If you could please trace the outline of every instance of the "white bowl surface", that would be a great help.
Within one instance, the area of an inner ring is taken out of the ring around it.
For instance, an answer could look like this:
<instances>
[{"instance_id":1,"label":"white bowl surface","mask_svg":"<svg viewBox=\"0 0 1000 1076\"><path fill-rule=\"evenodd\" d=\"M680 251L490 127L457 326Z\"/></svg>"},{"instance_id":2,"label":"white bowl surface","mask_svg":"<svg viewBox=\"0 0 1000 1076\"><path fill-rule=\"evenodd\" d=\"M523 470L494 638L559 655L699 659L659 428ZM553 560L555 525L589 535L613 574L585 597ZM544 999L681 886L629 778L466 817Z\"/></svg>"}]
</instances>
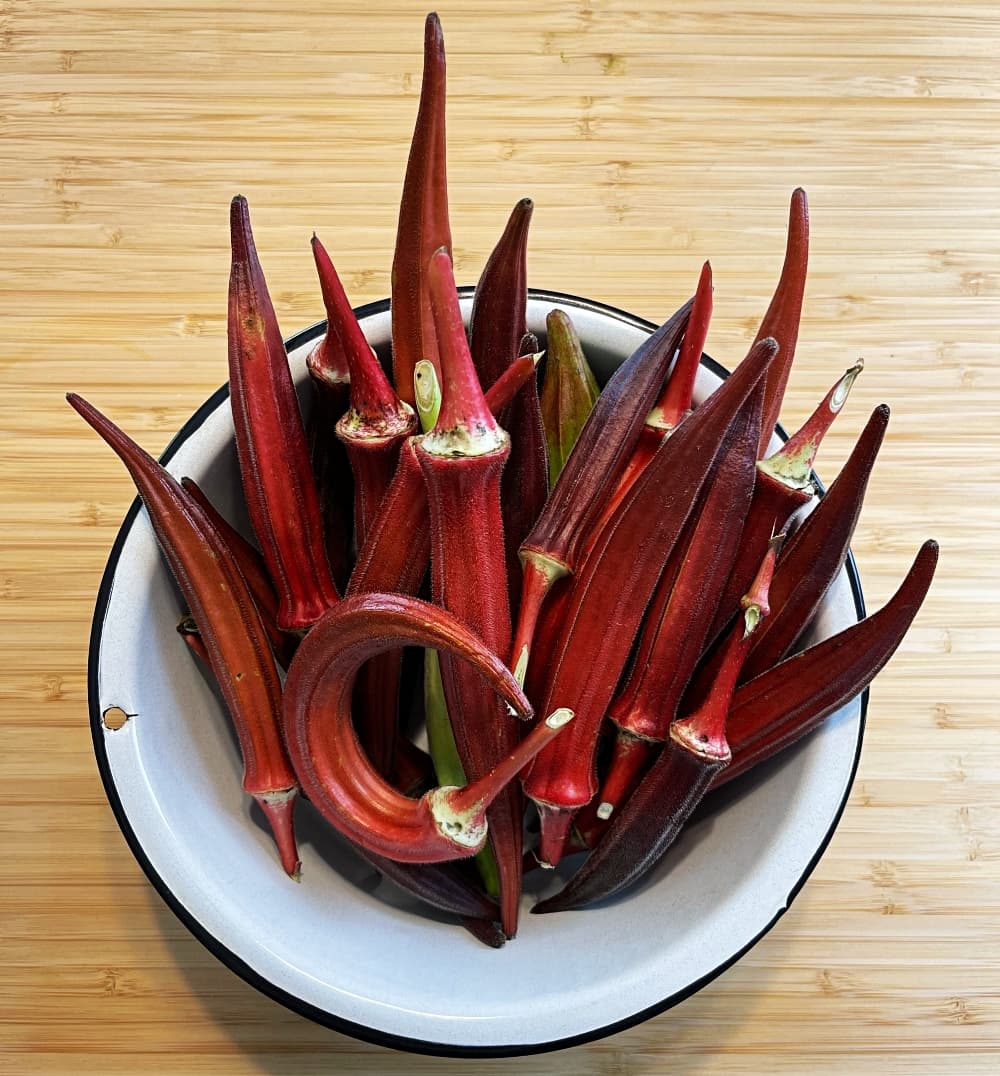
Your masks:
<instances>
[{"instance_id":1,"label":"white bowl surface","mask_svg":"<svg viewBox=\"0 0 1000 1076\"><path fill-rule=\"evenodd\" d=\"M306 803L301 805L302 884L292 883L280 870L270 836L242 790L240 752L220 700L174 631L183 607L157 549L147 516L130 514L109 568L95 629L97 676L92 695L98 754L111 800L142 866L188 925L239 973L291 1006L363 1037L432 1052L519 1053L589 1038L628 1024L685 996L730 963L775 921L808 873L837 821L852 780L863 726L862 700L856 700L766 771L766 779L743 783L736 797L688 828L651 877L616 899L583 911L544 916L527 914L539 892L554 892L559 883L550 874L532 878L517 939L494 951L384 882L342 844ZM182 431L168 465L172 474L193 476L231 520L246 529L228 400L223 398L192 432ZM596 367L610 370L609 355L628 355L649 331L639 321L572 300L538 297L530 302L529 326L543 334L545 314L556 304L569 309ZM858 619L854 594L845 570L833 589L815 633L822 638ZM373 343L387 339L389 313L382 311L363 322ZM98 715L113 705L132 716L118 732L103 728ZM302 381L308 342L290 354L296 377ZM697 390L702 398L718 379L703 368Z\"/></svg>"}]
</instances>

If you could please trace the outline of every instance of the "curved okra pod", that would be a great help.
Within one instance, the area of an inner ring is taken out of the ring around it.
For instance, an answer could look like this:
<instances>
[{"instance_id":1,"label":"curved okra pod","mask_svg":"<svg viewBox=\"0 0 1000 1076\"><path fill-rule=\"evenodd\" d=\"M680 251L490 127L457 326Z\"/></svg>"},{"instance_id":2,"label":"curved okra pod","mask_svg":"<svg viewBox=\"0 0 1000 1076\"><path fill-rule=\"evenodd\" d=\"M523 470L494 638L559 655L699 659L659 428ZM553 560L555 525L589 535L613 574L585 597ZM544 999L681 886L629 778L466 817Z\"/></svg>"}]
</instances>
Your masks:
<instances>
[{"instance_id":1,"label":"curved okra pod","mask_svg":"<svg viewBox=\"0 0 1000 1076\"><path fill-rule=\"evenodd\" d=\"M565 630L557 647L546 706L556 697L572 708L578 717L557 751L543 751L534 762L524 783L527 794L537 803L541 819L540 860L553 866L560 857L563 842L575 812L590 800L597 790L594 755L599 727L611 701L650 597L714 464L731 449L736 433L736 419L776 353L774 341L763 341L754 348L727 381L667 439L627 493L616 517L606 525L570 589Z\"/></svg>"},{"instance_id":2,"label":"curved okra pod","mask_svg":"<svg viewBox=\"0 0 1000 1076\"><path fill-rule=\"evenodd\" d=\"M493 385L519 354L519 345L526 332L527 279L526 248L533 203L527 197L516 204L501 237L487 261L476 287L469 329L471 355L483 388ZM546 444L536 380L532 379L497 417L501 426L510 435L511 451L501 479L501 497L508 580L513 605L520 591L518 549L543 508L548 492Z\"/></svg>"},{"instance_id":3,"label":"curved okra pod","mask_svg":"<svg viewBox=\"0 0 1000 1076\"><path fill-rule=\"evenodd\" d=\"M779 559L771 589L772 615L755 638L741 675L742 683L769 669L783 659L809 624L845 561L862 505L869 478L880 448L889 419L889 407L882 405L875 409L850 456L818 505L786 543Z\"/></svg>"},{"instance_id":4,"label":"curved okra pod","mask_svg":"<svg viewBox=\"0 0 1000 1076\"><path fill-rule=\"evenodd\" d=\"M441 405L436 427L417 441L416 454L426 485L430 519L432 594L435 602L451 612L473 629L493 652L507 655L510 643L510 622L500 497L501 474L509 454L509 437L497 424L486 403L471 361L448 252L440 251L432 257L428 278L442 370ZM468 668L442 653L441 674L458 751L466 774L473 783L513 749L520 734L497 699ZM519 787L510 786L490 811L491 845L500 873L502 923L509 936L515 933L521 880L522 806Z\"/></svg>"},{"instance_id":5,"label":"curved okra pod","mask_svg":"<svg viewBox=\"0 0 1000 1076\"><path fill-rule=\"evenodd\" d=\"M149 515L156 537L198 628L202 644L232 718L239 740L244 762L243 789L257 801L270 823L285 872L294 878L298 876L299 864L293 829L293 806L299 787L285 751L280 730L281 683L264 625L234 558L198 504L168 472L100 412L76 394L67 395L68 402L119 456L131 475Z\"/></svg>"},{"instance_id":6,"label":"curved okra pod","mask_svg":"<svg viewBox=\"0 0 1000 1076\"><path fill-rule=\"evenodd\" d=\"M409 404L414 404L413 380L416 363L425 359L439 369L438 349L426 278L428 263L438 248L452 249L448 209L445 123L446 69L443 36L438 15L427 14L425 24L423 74L418 111L403 186L391 278L392 343L394 382L400 397Z\"/></svg>"},{"instance_id":7,"label":"curved okra pod","mask_svg":"<svg viewBox=\"0 0 1000 1076\"><path fill-rule=\"evenodd\" d=\"M285 685L284 726L289 752L300 781L313 804L338 831L367 851L405 863L433 863L468 857L482 847L487 835L486 810L526 763L568 723L573 715L565 709L551 715L483 777L463 788L439 787L416 799L404 797L375 773L352 731L350 709L355 676L362 663L379 652L409 645L433 647L467 664L518 716L529 716L532 708L500 658L486 648L478 636L455 617L439 607L403 595L370 594L344 599L307 634L293 661Z\"/></svg>"},{"instance_id":8,"label":"curved okra pod","mask_svg":"<svg viewBox=\"0 0 1000 1076\"><path fill-rule=\"evenodd\" d=\"M798 187L791 196L785 256L778 284L757 334L757 341L769 337L775 339L780 347L778 360L768 376L758 457L765 454L778 419L797 344L808 264L809 230L808 201L804 190Z\"/></svg>"},{"instance_id":9,"label":"curved okra pod","mask_svg":"<svg viewBox=\"0 0 1000 1076\"><path fill-rule=\"evenodd\" d=\"M841 632L784 661L739 687L733 698L727 729L733 755L731 770L714 778L713 788L741 774L800 739L867 687L897 649L926 596L938 559L938 543L928 540L921 548L903 583L882 609Z\"/></svg>"},{"instance_id":10,"label":"curved okra pod","mask_svg":"<svg viewBox=\"0 0 1000 1076\"><path fill-rule=\"evenodd\" d=\"M647 415L656 400L686 326L691 308L689 301L648 338L618 370L603 389L550 496L520 551L523 571L521 599L514 639L514 665L522 671L526 668L537 619L545 598L556 580L575 571L579 557L592 537L591 522L599 517L617 485L621 473L638 442Z\"/></svg>"},{"instance_id":11,"label":"curved okra pod","mask_svg":"<svg viewBox=\"0 0 1000 1076\"><path fill-rule=\"evenodd\" d=\"M232 265L229 294L229 363L232 407L241 476L251 522L279 597L278 625L283 631L309 628L324 610L339 600L326 553L321 509L311 470L305 433L285 349L255 249L246 200L237 195L231 206Z\"/></svg>"},{"instance_id":12,"label":"curved okra pod","mask_svg":"<svg viewBox=\"0 0 1000 1076\"><path fill-rule=\"evenodd\" d=\"M728 569L736 555L740 534L738 521L744 517L751 498L763 399L763 384L758 383L746 408L741 411L734 426L732 443L720 458L688 528L686 539L679 543L658 584L644 624L632 669L624 688L608 712L619 731L597 812L604 819L625 799L644 763L647 750L667 739L683 693L703 651Z\"/></svg>"},{"instance_id":13,"label":"curved okra pod","mask_svg":"<svg viewBox=\"0 0 1000 1076\"><path fill-rule=\"evenodd\" d=\"M743 618L733 625L724 645L725 657L711 695L693 715L671 723L667 745L626 804L614 817L591 855L562 891L532 908L534 913L546 913L577 908L615 894L642 876L660 860L716 777L729 764L731 753L726 734L726 720L738 676L754 631L768 612L768 591L779 540L774 541L768 551L749 592L742 600Z\"/></svg>"}]
</instances>

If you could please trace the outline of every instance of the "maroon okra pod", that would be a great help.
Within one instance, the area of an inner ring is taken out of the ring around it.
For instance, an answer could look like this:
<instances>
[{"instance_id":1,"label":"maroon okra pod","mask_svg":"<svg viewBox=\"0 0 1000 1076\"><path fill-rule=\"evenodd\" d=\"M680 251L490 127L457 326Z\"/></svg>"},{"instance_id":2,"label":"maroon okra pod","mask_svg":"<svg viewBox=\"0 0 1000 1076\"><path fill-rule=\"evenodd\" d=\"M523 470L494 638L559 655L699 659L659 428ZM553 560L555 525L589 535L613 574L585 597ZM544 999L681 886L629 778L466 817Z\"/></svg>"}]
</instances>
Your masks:
<instances>
[{"instance_id":1,"label":"maroon okra pod","mask_svg":"<svg viewBox=\"0 0 1000 1076\"><path fill-rule=\"evenodd\" d=\"M790 518L813 498L815 490L812 480L812 467L823 438L846 402L852 385L864 366L860 360L840 377L800 429L776 452L758 463L753 499L743 524L739 553L731 570L710 635L714 637L721 631L751 579L772 535L785 529Z\"/></svg>"},{"instance_id":2,"label":"maroon okra pod","mask_svg":"<svg viewBox=\"0 0 1000 1076\"><path fill-rule=\"evenodd\" d=\"M791 196L785 258L777 287L757 334L757 340L770 337L778 341L779 357L768 376L758 457L765 454L778 419L797 344L808 264L809 232L808 201L804 190L798 187Z\"/></svg>"},{"instance_id":3,"label":"maroon okra pod","mask_svg":"<svg viewBox=\"0 0 1000 1076\"><path fill-rule=\"evenodd\" d=\"M350 370L344 348L344 307L353 316L332 261L319 239L313 234L311 245L326 313L327 327L323 337L307 356L306 364L313 390L313 402L307 429L310 457L322 511L328 558L337 589L345 588L350 570L353 524L352 473L345 448L336 435L336 424L350 407Z\"/></svg>"},{"instance_id":4,"label":"maroon okra pod","mask_svg":"<svg viewBox=\"0 0 1000 1076\"><path fill-rule=\"evenodd\" d=\"M827 591L843 565L862 506L867 484L887 427L890 409L882 404L874 411L849 458L820 502L786 543L779 559L771 589L772 615L755 638L741 676L741 682L750 680L782 660L811 621Z\"/></svg>"},{"instance_id":5,"label":"maroon okra pod","mask_svg":"<svg viewBox=\"0 0 1000 1076\"><path fill-rule=\"evenodd\" d=\"M199 505L167 471L101 413L76 394L67 395L68 402L119 456L135 482L162 550L193 617L210 664L228 708L239 739L244 765L243 789L258 802L271 826L285 872L297 879L299 867L292 816L299 785L286 754L280 729L281 683L264 625L236 562Z\"/></svg>"},{"instance_id":6,"label":"maroon okra pod","mask_svg":"<svg viewBox=\"0 0 1000 1076\"><path fill-rule=\"evenodd\" d=\"M525 197L514 207L505 230L482 271L475 292L469 330L471 355L483 389L490 388L519 355L519 345L526 332L527 278L526 256L528 229L534 204ZM520 592L520 568L518 550L544 506L548 493L546 445L536 379L530 380L496 418L511 438L511 452L501 480L501 497L508 578L512 604Z\"/></svg>"},{"instance_id":7,"label":"maroon okra pod","mask_svg":"<svg viewBox=\"0 0 1000 1076\"><path fill-rule=\"evenodd\" d=\"M716 786L741 774L800 739L863 690L880 671L898 647L927 594L938 559L938 543L928 540L920 549L912 567L896 593L882 609L854 625L784 661L739 687L734 696L727 728L733 755L731 770L714 778Z\"/></svg>"},{"instance_id":8,"label":"maroon okra pod","mask_svg":"<svg viewBox=\"0 0 1000 1076\"><path fill-rule=\"evenodd\" d=\"M574 710L577 719L558 750L543 751L533 764L524 783L527 794L538 804L541 821L540 860L555 866L572 817L597 791L594 754L599 727L610 703L651 595L715 461L732 448L735 420L777 351L773 341L763 341L755 347L725 383L666 440L627 493L615 518L606 525L571 586L564 633L558 646L545 707L555 699Z\"/></svg>"},{"instance_id":9,"label":"maroon okra pod","mask_svg":"<svg viewBox=\"0 0 1000 1076\"><path fill-rule=\"evenodd\" d=\"M250 519L279 598L277 624L283 630L301 630L310 627L324 611L339 600L326 553L321 509L311 470L305 432L283 342L254 245L246 200L238 195L231 205L231 226L233 254L229 296L229 361L232 408L240 468Z\"/></svg>"},{"instance_id":10,"label":"maroon okra pod","mask_svg":"<svg viewBox=\"0 0 1000 1076\"><path fill-rule=\"evenodd\" d=\"M734 425L733 434L703 492L696 515L688 525L686 539L679 543L658 585L643 627L632 669L623 690L608 712L619 731L598 814L607 818L628 791L642 764L642 746L633 742L637 736L649 746L666 740L684 691L702 653L730 565L736 555L740 533L737 521L743 518L751 501L764 388L760 382Z\"/></svg>"}]
</instances>

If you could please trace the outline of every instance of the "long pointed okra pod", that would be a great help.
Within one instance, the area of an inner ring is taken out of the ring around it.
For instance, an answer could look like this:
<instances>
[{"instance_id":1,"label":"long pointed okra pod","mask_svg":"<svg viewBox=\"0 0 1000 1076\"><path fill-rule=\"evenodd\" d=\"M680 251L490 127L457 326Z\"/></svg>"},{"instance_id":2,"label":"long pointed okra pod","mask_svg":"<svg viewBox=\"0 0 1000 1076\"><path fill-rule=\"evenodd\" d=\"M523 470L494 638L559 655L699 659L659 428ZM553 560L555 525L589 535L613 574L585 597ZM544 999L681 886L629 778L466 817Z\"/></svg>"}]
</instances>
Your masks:
<instances>
[{"instance_id":1,"label":"long pointed okra pod","mask_svg":"<svg viewBox=\"0 0 1000 1076\"><path fill-rule=\"evenodd\" d=\"M774 357L777 346L769 340L756 345L728 380L665 441L626 495L616 516L606 525L571 586L564 633L557 648L546 706L557 697L577 713L575 724L558 751L542 751L524 781L526 793L537 803L541 817L540 860L553 866L558 861L571 818L597 791L594 757L598 729L610 703L651 595L716 459L732 448L735 419Z\"/></svg>"},{"instance_id":2,"label":"long pointed okra pod","mask_svg":"<svg viewBox=\"0 0 1000 1076\"><path fill-rule=\"evenodd\" d=\"M867 484L887 427L889 410L885 404L875 409L850 456L820 502L784 546L771 588L772 615L755 638L741 676L741 681L749 680L776 664L786 655L813 618L824 596L843 565L862 506Z\"/></svg>"},{"instance_id":3,"label":"long pointed okra pod","mask_svg":"<svg viewBox=\"0 0 1000 1076\"><path fill-rule=\"evenodd\" d=\"M353 479L345 448L336 435L336 424L350 407L350 371L340 330L346 298L331 259L314 233L311 244L326 313L327 327L323 337L308 354L306 364L313 391L313 404L307 427L310 458L321 505L328 558L336 585L341 589L346 586L350 568L353 527Z\"/></svg>"},{"instance_id":4,"label":"long pointed okra pod","mask_svg":"<svg viewBox=\"0 0 1000 1076\"><path fill-rule=\"evenodd\" d=\"M688 321L676 359L659 398L646 417L639 439L600 518L593 526L593 532L598 534L606 521L613 515L630 487L655 453L661 443L692 410L693 391L706 340L713 307L711 266L707 261L702 268Z\"/></svg>"},{"instance_id":5,"label":"long pointed okra pod","mask_svg":"<svg viewBox=\"0 0 1000 1076\"><path fill-rule=\"evenodd\" d=\"M234 557L251 593L271 642L275 655L282 667L286 668L294 652L297 638L280 630L277 626L278 598L259 551L223 517L196 483L188 477L182 477L181 486L198 503Z\"/></svg>"},{"instance_id":6,"label":"long pointed okra pod","mask_svg":"<svg viewBox=\"0 0 1000 1076\"><path fill-rule=\"evenodd\" d=\"M237 731L244 763L243 789L259 803L270 824L285 872L297 879L299 866L292 816L299 785L286 754L280 730L281 684L266 630L233 555L198 504L168 472L99 411L76 394L67 395L68 402L119 456L135 482L166 560L197 625L201 641Z\"/></svg>"},{"instance_id":7,"label":"long pointed okra pod","mask_svg":"<svg viewBox=\"0 0 1000 1076\"><path fill-rule=\"evenodd\" d=\"M779 359L768 376L760 443L758 456L764 455L778 419L797 344L808 264L809 232L809 213L806 192L798 187L791 196L785 256L778 284L757 334L757 340L771 337L777 341L779 348Z\"/></svg>"},{"instance_id":8,"label":"long pointed okra pod","mask_svg":"<svg viewBox=\"0 0 1000 1076\"><path fill-rule=\"evenodd\" d=\"M391 277L392 342L394 383L401 398L412 406L414 369L418 361L428 360L438 367L438 351L426 280L427 267L432 254L439 248L451 249L451 235L448 214L445 125L446 68L443 36L438 15L430 13L425 22L423 73L419 105L403 187Z\"/></svg>"},{"instance_id":9,"label":"long pointed okra pod","mask_svg":"<svg viewBox=\"0 0 1000 1076\"><path fill-rule=\"evenodd\" d=\"M232 407L240 469L250 519L279 597L278 626L284 630L307 629L324 611L339 599L326 554L321 509L311 470L305 432L283 342L254 245L246 200L238 195L231 206L232 264L229 295L229 363Z\"/></svg>"},{"instance_id":10,"label":"long pointed okra pod","mask_svg":"<svg viewBox=\"0 0 1000 1076\"><path fill-rule=\"evenodd\" d=\"M514 663L523 678L529 659L531 643L542 605L555 580L574 572L579 558L593 536L590 524L601 515L641 435L643 424L659 393L676 350L686 328L692 304L688 302L646 340L618 370L603 389L542 512L519 551L523 567L522 592L514 638Z\"/></svg>"},{"instance_id":11,"label":"long pointed okra pod","mask_svg":"<svg viewBox=\"0 0 1000 1076\"><path fill-rule=\"evenodd\" d=\"M710 635L714 637L724 626L734 611L737 602L749 583L772 534L784 530L791 516L811 500L815 492L812 480L812 467L824 436L846 403L851 387L864 366L860 360L841 376L800 429L776 452L758 463L754 495L743 525L739 553L731 570Z\"/></svg>"},{"instance_id":12,"label":"long pointed okra pod","mask_svg":"<svg viewBox=\"0 0 1000 1076\"><path fill-rule=\"evenodd\" d=\"M475 293L469 329L471 355L483 389L492 386L519 354L519 345L526 332L527 280L526 249L533 204L527 197L516 204L501 237L483 269ZM501 481L501 497L508 578L512 605L516 602L520 588L520 566L517 552L541 511L548 493L546 444L536 380L529 381L497 417L500 424L510 435L511 451Z\"/></svg>"},{"instance_id":13,"label":"long pointed okra pod","mask_svg":"<svg viewBox=\"0 0 1000 1076\"><path fill-rule=\"evenodd\" d=\"M758 384L747 407L739 414L731 443L721 456L688 529L687 538L679 544L658 584L643 628L631 673L608 714L620 731L603 789L599 816L606 817L622 800L643 763L644 748L667 739L684 690L702 653L730 564L736 556L740 528L731 521L743 519L752 496L764 385Z\"/></svg>"}]
</instances>

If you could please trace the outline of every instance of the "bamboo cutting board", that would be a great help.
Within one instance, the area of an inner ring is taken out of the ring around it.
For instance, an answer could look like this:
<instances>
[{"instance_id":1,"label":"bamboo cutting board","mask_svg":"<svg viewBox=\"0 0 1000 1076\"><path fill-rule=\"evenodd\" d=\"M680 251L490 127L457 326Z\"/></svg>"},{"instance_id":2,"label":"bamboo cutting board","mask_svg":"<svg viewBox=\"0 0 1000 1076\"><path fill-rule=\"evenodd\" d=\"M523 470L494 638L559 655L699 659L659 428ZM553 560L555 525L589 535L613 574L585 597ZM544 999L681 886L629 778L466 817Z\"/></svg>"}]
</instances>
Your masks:
<instances>
[{"instance_id":1,"label":"bamboo cutting board","mask_svg":"<svg viewBox=\"0 0 1000 1076\"><path fill-rule=\"evenodd\" d=\"M702 260L713 258L716 315L708 349L731 366L752 338L780 266L788 193L799 183L811 194L813 254L804 325L784 417L794 427L846 365L863 354L867 368L819 460L820 475L834 475L871 408L886 399L894 414L854 545L870 609L891 595L923 537L936 536L943 548L938 578L911 634L873 688L864 754L845 817L815 873L778 926L731 970L679 1007L613 1038L550 1056L481 1063L482 1070L590 1074L813 1072L994 1073L1000 1064L1000 742L995 715L1000 559L1000 380L997 369L1000 274L1000 14L993 3L765 4L576 2L546 5L479 0L441 9L450 60L450 179L458 277L473 282L515 199L534 197L531 284L593 297L658 320L690 293ZM120 836L96 774L87 721L86 660L90 616L103 565L132 493L121 467L61 401L67 388L85 393L155 452L224 378L228 198L247 194L280 321L288 334L322 317L307 242L314 228L327 242L356 304L387 294L396 209L418 89L423 6L398 0L376 5L168 0L147 7L104 0L0 2L0 314L2 318L0 618L3 634L0 796L3 872L0 882L0 1072L68 1073L90 1063L107 1073L459 1072L458 1062L399 1056L312 1025L254 992L192 939L151 889Z\"/></svg>"}]
</instances>

